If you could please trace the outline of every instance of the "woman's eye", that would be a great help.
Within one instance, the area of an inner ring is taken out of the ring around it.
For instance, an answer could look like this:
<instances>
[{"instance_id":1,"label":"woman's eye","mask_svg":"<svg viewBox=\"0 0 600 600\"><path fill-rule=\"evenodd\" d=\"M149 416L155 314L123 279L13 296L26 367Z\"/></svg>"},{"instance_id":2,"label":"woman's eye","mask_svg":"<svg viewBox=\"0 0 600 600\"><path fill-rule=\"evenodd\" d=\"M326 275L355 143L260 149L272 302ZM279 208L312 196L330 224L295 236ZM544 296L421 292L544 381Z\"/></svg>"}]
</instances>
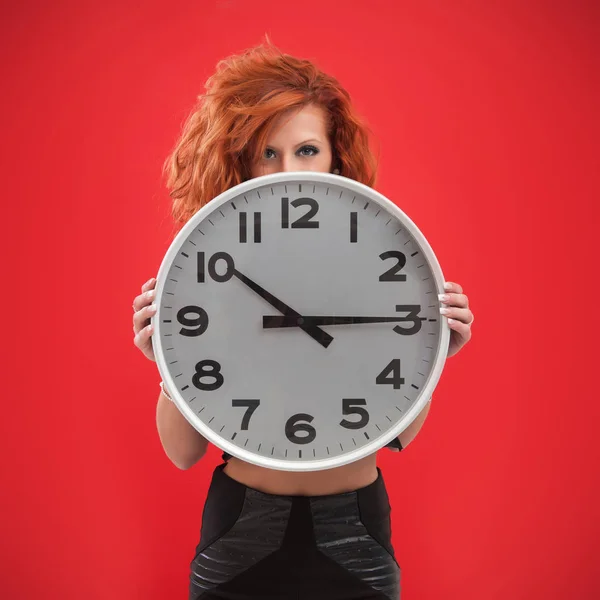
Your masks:
<instances>
[{"instance_id":1,"label":"woman's eye","mask_svg":"<svg viewBox=\"0 0 600 600\"><path fill-rule=\"evenodd\" d=\"M264 153L264 158L268 158L266 159L272 158L273 154L274 156L274 152L272 149L268 148L267 148Z\"/></svg>"},{"instance_id":2,"label":"woman's eye","mask_svg":"<svg viewBox=\"0 0 600 600\"><path fill-rule=\"evenodd\" d=\"M313 146L304 146L298 151L304 156L313 156L317 154L319 152L318 149Z\"/></svg>"}]
</instances>

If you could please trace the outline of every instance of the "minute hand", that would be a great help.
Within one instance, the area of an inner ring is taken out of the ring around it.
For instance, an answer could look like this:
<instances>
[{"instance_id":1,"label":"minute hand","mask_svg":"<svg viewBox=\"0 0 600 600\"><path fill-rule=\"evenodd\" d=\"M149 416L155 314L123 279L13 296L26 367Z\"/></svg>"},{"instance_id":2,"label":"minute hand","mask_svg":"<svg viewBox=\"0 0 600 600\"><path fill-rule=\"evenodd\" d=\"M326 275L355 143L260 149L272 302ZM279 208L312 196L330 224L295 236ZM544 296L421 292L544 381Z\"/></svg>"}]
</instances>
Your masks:
<instances>
[{"instance_id":1,"label":"minute hand","mask_svg":"<svg viewBox=\"0 0 600 600\"><path fill-rule=\"evenodd\" d=\"M302 316L300 321L295 317L283 314L275 316L263 316L263 328L295 327L305 325L312 326L340 325L370 323L397 322L414 322L414 318L410 317L381 317L377 316L373 317L367 316Z\"/></svg>"}]
</instances>

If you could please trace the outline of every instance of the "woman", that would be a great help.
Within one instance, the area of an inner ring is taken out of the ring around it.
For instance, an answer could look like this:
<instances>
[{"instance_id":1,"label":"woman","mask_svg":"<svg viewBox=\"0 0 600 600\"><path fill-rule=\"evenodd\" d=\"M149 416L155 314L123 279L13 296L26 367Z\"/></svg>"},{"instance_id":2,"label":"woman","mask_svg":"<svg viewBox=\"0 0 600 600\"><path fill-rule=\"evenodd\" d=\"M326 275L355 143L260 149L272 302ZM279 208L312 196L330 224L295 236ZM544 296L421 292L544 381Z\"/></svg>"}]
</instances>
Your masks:
<instances>
[{"instance_id":1,"label":"woman","mask_svg":"<svg viewBox=\"0 0 600 600\"><path fill-rule=\"evenodd\" d=\"M376 464L376 454L338 468L312 472L286 472L259 467L224 453L224 463L215 468L203 514L200 541L191 565L189 599L322 598L333 599L398 599L400 594L400 570L391 543L390 508L383 478ZM177 227L183 226L198 209L220 193L245 180L269 173L306 170L337 173L373 187L376 176L376 163L369 148L367 130L353 108L348 94L335 79L321 72L313 63L283 54L268 43L220 62L215 74L206 82L207 91L188 118L179 141L165 164ZM169 398L169 391L162 387L157 406L157 429L166 454L178 468L188 469L205 455L208 442L189 424ZM447 284L448 297L443 299L451 330L450 357L469 341L473 316L460 284ZM133 303L135 344L147 358L154 360L149 319L155 312L155 279L149 280ZM414 422L390 446L400 450L414 438L429 412L429 402Z\"/></svg>"}]
</instances>

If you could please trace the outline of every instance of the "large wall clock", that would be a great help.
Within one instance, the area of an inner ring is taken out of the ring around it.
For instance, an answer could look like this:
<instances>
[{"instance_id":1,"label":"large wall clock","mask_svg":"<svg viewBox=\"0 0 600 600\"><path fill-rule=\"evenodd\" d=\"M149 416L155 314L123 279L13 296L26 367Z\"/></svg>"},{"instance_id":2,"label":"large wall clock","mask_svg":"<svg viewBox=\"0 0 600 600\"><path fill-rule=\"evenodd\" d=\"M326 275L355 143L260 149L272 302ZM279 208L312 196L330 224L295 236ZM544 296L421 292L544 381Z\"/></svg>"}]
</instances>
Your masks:
<instances>
[{"instance_id":1,"label":"large wall clock","mask_svg":"<svg viewBox=\"0 0 600 600\"><path fill-rule=\"evenodd\" d=\"M164 257L157 276L153 345L159 372L183 416L210 442L242 460L269 468L292 471L320 470L348 464L378 450L404 430L426 404L439 380L446 358L450 333L446 318L440 315L438 293L443 293L443 274L432 248L412 220L390 200L367 186L337 175L311 172L289 172L258 177L231 188L200 209L179 232Z\"/></svg>"}]
</instances>

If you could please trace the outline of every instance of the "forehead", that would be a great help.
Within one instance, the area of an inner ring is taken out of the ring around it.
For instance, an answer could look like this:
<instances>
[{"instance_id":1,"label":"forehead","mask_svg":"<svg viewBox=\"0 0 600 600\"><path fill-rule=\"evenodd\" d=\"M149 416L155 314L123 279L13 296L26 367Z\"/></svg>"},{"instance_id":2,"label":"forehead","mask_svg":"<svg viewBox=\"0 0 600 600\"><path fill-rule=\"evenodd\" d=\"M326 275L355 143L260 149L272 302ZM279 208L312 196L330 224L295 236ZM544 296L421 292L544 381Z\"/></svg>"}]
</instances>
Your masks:
<instances>
[{"instance_id":1,"label":"forehead","mask_svg":"<svg viewBox=\"0 0 600 600\"><path fill-rule=\"evenodd\" d=\"M284 113L275 120L273 128L269 136L269 142L283 141L304 138L325 138L327 134L327 113L322 107L314 105L308 105L299 109L295 109Z\"/></svg>"}]
</instances>

